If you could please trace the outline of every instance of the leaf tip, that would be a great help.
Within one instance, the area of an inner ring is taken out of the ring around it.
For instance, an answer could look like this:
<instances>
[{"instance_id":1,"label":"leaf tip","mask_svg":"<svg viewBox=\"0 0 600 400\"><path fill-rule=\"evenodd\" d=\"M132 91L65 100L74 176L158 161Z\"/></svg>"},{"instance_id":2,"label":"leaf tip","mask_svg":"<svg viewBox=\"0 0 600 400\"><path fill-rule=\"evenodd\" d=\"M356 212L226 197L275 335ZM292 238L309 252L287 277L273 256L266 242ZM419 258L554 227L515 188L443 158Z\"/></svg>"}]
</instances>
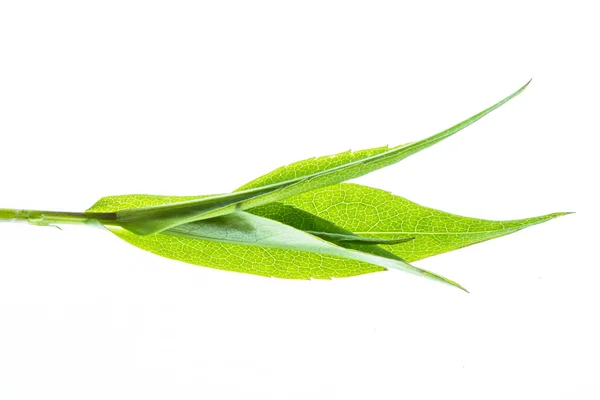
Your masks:
<instances>
[{"instance_id":1,"label":"leaf tip","mask_svg":"<svg viewBox=\"0 0 600 400\"><path fill-rule=\"evenodd\" d=\"M453 286L466 292L466 293L470 293L467 289L458 283L450 279L444 277L435 273L423 269L422 271L421 269L421 274L432 279L436 280L449 285Z\"/></svg>"},{"instance_id":2,"label":"leaf tip","mask_svg":"<svg viewBox=\"0 0 600 400\"><path fill-rule=\"evenodd\" d=\"M511 96L509 97L513 97L523 92L529 85L532 81L533 78L530 78L529 81L518 90Z\"/></svg>"},{"instance_id":3,"label":"leaf tip","mask_svg":"<svg viewBox=\"0 0 600 400\"><path fill-rule=\"evenodd\" d=\"M549 217L556 218L572 214L574 214L577 212L557 212L549 215L551 216Z\"/></svg>"},{"instance_id":4,"label":"leaf tip","mask_svg":"<svg viewBox=\"0 0 600 400\"><path fill-rule=\"evenodd\" d=\"M452 281L448 279L446 279L446 282L453 286L458 287L456 288L460 289L465 292L470 294L470 292L464 287L456 282Z\"/></svg>"}]
</instances>

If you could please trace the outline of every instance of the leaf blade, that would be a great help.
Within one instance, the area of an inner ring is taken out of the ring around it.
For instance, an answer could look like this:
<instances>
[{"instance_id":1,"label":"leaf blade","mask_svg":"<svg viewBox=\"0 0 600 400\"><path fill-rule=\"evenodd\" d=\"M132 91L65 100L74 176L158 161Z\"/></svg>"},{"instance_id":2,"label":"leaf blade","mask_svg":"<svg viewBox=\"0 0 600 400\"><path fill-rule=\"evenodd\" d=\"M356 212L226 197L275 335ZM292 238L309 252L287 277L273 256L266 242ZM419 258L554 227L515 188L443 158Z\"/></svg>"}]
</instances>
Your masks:
<instances>
[{"instance_id":1,"label":"leaf blade","mask_svg":"<svg viewBox=\"0 0 600 400\"><path fill-rule=\"evenodd\" d=\"M357 235L385 240L403 237L414 237L416 239L397 246L381 245L382 248L409 262L411 262L510 234L534 225L568 214L569 213L553 213L537 217L504 221L487 220L460 216L423 206L401 197L382 190L356 184L344 183L302 194L285 200L284 204L295 207L305 212L313 214Z\"/></svg>"},{"instance_id":2,"label":"leaf blade","mask_svg":"<svg viewBox=\"0 0 600 400\"><path fill-rule=\"evenodd\" d=\"M292 196L359 177L397 162L451 136L470 125L504 104L522 92L527 87L528 83L515 92L490 107L442 132L422 140L388 149L384 148L370 149L354 153L347 152L331 157L324 163L318 160L327 160L327 157L315 159L320 162L312 163L308 160L293 164L292 168L281 168L242 187L245 189L228 194L158 206L122 210L117 213L118 225L137 234L150 234L159 232L180 224L215 217L249 209L276 201L280 201ZM273 182L266 185L264 181L270 179Z\"/></svg>"},{"instance_id":3,"label":"leaf blade","mask_svg":"<svg viewBox=\"0 0 600 400\"><path fill-rule=\"evenodd\" d=\"M466 290L455 282L426 270L411 265L402 260L392 259L341 247L300 230L273 220L244 212L238 212L206 220L197 221L172 228L162 232L166 235L185 237L194 239L214 241L220 243L230 243L263 248L271 248L291 250L333 256L367 263L383 267L387 269L394 269L425 277L455 286L463 290Z\"/></svg>"}]
</instances>

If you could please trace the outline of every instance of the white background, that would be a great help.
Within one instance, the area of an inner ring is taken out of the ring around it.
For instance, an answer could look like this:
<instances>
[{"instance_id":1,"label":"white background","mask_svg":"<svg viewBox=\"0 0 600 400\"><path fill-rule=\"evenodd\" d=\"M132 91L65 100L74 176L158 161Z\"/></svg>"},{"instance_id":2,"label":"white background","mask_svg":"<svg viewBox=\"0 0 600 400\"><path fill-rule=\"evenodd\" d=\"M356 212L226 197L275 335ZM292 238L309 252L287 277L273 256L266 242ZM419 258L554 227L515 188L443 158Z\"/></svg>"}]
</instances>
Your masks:
<instances>
[{"instance_id":1,"label":"white background","mask_svg":"<svg viewBox=\"0 0 600 400\"><path fill-rule=\"evenodd\" d=\"M591 1L415 2L293 2L130 2L27 2L3 1L0 6L0 207L83 211L103 195L132 193L202 194L228 191L280 165L318 155L412 141L440 131L496 102L533 78L531 86L519 97L453 138L358 182L393 191L421 204L464 215L494 219L511 219L561 211L578 213L502 238L416 263L465 284L471 294L399 272L387 272L330 281L285 281L191 266L143 252L98 229L73 226L60 230L13 224L0 224L0 399L461 399L596 399L600 398L597 206L599 78L597 13Z\"/></svg>"}]
</instances>

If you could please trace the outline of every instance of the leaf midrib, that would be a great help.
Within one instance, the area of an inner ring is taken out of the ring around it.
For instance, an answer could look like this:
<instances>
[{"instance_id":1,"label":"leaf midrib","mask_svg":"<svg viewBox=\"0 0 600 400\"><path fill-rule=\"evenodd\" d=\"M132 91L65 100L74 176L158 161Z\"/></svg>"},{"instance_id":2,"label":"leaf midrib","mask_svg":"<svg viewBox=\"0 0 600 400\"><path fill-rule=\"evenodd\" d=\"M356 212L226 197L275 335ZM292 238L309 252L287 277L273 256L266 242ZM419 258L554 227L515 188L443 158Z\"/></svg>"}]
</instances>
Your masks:
<instances>
[{"instance_id":1,"label":"leaf midrib","mask_svg":"<svg viewBox=\"0 0 600 400\"><path fill-rule=\"evenodd\" d=\"M479 231L463 232L465 231L457 232L430 232L400 231L378 232L353 232L354 234L359 235L396 235L459 235L482 234L488 233L492 233L503 232L513 230L521 230L532 225L527 225L527 226L511 228L506 228L494 230L484 231Z\"/></svg>"}]
</instances>

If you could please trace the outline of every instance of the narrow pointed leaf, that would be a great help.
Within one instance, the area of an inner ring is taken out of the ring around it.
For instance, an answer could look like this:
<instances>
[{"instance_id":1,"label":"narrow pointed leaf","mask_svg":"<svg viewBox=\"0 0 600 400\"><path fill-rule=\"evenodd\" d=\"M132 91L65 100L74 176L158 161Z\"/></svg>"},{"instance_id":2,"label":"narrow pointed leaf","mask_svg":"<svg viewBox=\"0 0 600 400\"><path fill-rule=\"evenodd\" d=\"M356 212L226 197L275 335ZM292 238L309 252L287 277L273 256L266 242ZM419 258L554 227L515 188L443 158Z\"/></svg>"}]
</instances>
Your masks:
<instances>
[{"instance_id":1,"label":"narrow pointed leaf","mask_svg":"<svg viewBox=\"0 0 600 400\"><path fill-rule=\"evenodd\" d=\"M428 271L413 266L403 261L378 256L344 248L279 222L244 212L238 212L227 215L181 225L162 232L161 234L203 240L214 241L220 243L229 243L250 246L256 246L266 249L271 248L292 250L332 256L363 262L383 267L387 269L394 269L422 276L458 287L464 290L461 286L452 281Z\"/></svg>"},{"instance_id":2,"label":"narrow pointed leaf","mask_svg":"<svg viewBox=\"0 0 600 400\"><path fill-rule=\"evenodd\" d=\"M390 148L386 147L381 147L353 152L348 151L334 155L308 159L278 168L240 187L235 191L241 191L284 182L322 172L334 170L334 174L341 170L348 170L352 167L363 171L358 174L336 182L338 183L361 176L378 169L388 166L437 143L451 136L477 121L521 93L529 85L530 81L518 90L492 106L469 118L437 134L422 140Z\"/></svg>"},{"instance_id":3,"label":"narrow pointed leaf","mask_svg":"<svg viewBox=\"0 0 600 400\"><path fill-rule=\"evenodd\" d=\"M468 119L444 131L423 140L391 148L380 148L360 151L355 153L347 152L332 156L302 161L274 171L242 187L241 190L230 194L215 196L166 205L122 210L117 213L116 224L137 234L150 234L159 232L184 223L214 217L248 209L288 198L292 196L339 183L362 176L376 170L393 164L449 137L475 122L522 92L527 85L490 107Z\"/></svg>"},{"instance_id":4,"label":"narrow pointed leaf","mask_svg":"<svg viewBox=\"0 0 600 400\"><path fill-rule=\"evenodd\" d=\"M359 236L384 240L413 237L416 239L396 246L382 245L383 248L410 262L509 234L534 225L544 222L569 213L555 213L532 218L504 221L495 221L464 217L425 207L385 191L355 184L344 183L302 194L285 200L285 204L315 215ZM294 213L292 209L288 209L287 218Z\"/></svg>"}]
</instances>

